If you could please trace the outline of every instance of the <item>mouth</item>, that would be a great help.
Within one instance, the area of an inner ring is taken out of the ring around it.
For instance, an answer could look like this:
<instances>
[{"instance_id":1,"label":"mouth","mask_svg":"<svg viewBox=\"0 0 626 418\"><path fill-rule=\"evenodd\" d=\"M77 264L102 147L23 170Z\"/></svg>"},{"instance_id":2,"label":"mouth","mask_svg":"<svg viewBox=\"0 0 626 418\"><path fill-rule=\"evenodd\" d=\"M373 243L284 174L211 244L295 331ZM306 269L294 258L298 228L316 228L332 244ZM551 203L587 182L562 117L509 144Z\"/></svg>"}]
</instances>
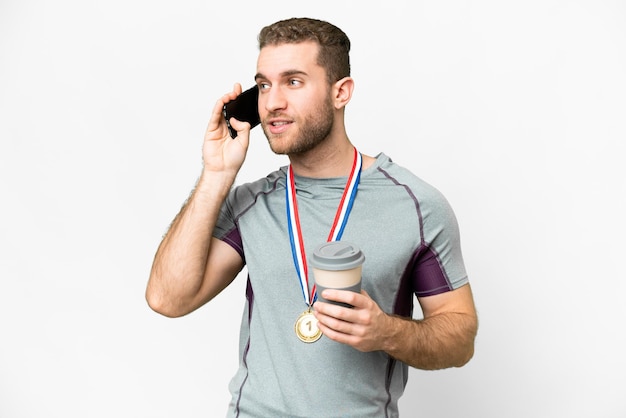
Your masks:
<instances>
[{"instance_id":1,"label":"mouth","mask_svg":"<svg viewBox=\"0 0 626 418\"><path fill-rule=\"evenodd\" d=\"M279 134L284 132L290 127L293 122L289 120L284 119L280 119L274 118L276 119L271 119L267 122L267 126L269 130L272 134Z\"/></svg>"}]
</instances>

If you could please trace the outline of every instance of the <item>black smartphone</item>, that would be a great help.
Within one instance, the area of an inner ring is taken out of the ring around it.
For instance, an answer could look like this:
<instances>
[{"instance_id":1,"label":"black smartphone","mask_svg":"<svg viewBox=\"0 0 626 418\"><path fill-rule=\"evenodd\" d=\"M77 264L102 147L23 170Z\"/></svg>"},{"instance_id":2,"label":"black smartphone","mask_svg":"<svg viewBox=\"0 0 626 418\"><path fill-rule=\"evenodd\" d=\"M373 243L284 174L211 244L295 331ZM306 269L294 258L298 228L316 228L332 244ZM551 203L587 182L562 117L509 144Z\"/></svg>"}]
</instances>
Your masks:
<instances>
[{"instance_id":1,"label":"black smartphone","mask_svg":"<svg viewBox=\"0 0 626 418\"><path fill-rule=\"evenodd\" d=\"M237 136L237 132L231 126L229 121L231 116L240 121L244 121L250 123L251 129L260 124L260 119L258 111L258 99L259 93L258 86L255 86L241 93L236 99L225 104L223 110L223 115L226 121L230 134L233 139Z\"/></svg>"}]
</instances>

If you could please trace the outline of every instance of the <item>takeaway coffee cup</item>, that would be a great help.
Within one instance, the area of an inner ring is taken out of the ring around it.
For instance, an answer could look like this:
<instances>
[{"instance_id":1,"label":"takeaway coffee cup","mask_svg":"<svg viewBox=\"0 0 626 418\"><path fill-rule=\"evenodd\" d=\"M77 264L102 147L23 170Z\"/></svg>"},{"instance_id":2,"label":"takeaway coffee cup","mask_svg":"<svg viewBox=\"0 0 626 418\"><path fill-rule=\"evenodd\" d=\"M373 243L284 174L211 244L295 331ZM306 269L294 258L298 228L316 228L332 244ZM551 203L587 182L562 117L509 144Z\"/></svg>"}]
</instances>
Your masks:
<instances>
[{"instance_id":1,"label":"takeaway coffee cup","mask_svg":"<svg viewBox=\"0 0 626 418\"><path fill-rule=\"evenodd\" d=\"M335 304L347 307L352 307L351 305L327 300L320 296L323 290L329 288L347 290L360 293L361 289L361 281L362 265L365 260L363 253L357 246L351 243L343 241L327 242L316 247L310 260L313 271L314 279L317 290L317 299L321 301Z\"/></svg>"}]
</instances>

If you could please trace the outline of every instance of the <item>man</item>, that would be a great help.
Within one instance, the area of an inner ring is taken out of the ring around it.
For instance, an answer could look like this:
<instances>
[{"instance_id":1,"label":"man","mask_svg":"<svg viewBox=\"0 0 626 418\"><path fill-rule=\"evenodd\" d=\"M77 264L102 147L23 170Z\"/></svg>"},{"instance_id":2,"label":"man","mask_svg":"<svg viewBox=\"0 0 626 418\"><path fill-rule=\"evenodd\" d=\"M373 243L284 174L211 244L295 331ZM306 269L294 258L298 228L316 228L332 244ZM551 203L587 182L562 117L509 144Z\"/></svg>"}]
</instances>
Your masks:
<instances>
[{"instance_id":1,"label":"man","mask_svg":"<svg viewBox=\"0 0 626 418\"><path fill-rule=\"evenodd\" d=\"M158 248L147 288L147 302L156 311L171 318L188 314L217 296L245 266L248 270L247 301L241 324L240 366L230 385L232 397L227 416L248 417L398 417L397 402L405 387L409 366L422 369L438 369L463 366L472 356L478 320L462 258L457 224L451 208L439 192L380 153L376 158L359 154L347 136L343 112L352 95L355 81L350 77L349 40L341 30L326 22L310 19L289 19L266 27L260 32L256 79L261 125L273 152L288 155L291 164L255 182L231 188L247 154L250 124L233 119L229 120L238 135L231 140L221 108L242 93L240 84L216 102L206 131L203 149L203 171L193 192ZM324 298L354 306L350 308L316 301L312 279L308 281L306 258L318 244L338 238L338 226L343 230L340 239L356 244L365 253L361 293L327 289ZM425 319L412 320L413 295L417 296ZM308 317L306 335L294 323L301 317ZM350 184L357 190L356 195L342 197ZM340 225L333 225L333 219L343 219Z\"/></svg>"}]
</instances>

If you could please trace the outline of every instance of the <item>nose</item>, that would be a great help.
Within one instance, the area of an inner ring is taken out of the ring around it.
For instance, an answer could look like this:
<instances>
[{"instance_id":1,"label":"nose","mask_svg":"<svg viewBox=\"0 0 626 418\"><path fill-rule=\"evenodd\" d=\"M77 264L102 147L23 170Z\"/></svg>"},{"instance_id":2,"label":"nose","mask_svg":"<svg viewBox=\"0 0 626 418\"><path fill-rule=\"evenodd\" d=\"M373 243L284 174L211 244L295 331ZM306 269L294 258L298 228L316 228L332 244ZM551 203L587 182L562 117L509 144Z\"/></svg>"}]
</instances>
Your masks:
<instances>
[{"instance_id":1,"label":"nose","mask_svg":"<svg viewBox=\"0 0 626 418\"><path fill-rule=\"evenodd\" d=\"M271 113L285 109L287 104L286 97L280 88L281 87L271 87L268 92L262 95L263 96L261 100L265 100L264 106L267 111Z\"/></svg>"}]
</instances>

